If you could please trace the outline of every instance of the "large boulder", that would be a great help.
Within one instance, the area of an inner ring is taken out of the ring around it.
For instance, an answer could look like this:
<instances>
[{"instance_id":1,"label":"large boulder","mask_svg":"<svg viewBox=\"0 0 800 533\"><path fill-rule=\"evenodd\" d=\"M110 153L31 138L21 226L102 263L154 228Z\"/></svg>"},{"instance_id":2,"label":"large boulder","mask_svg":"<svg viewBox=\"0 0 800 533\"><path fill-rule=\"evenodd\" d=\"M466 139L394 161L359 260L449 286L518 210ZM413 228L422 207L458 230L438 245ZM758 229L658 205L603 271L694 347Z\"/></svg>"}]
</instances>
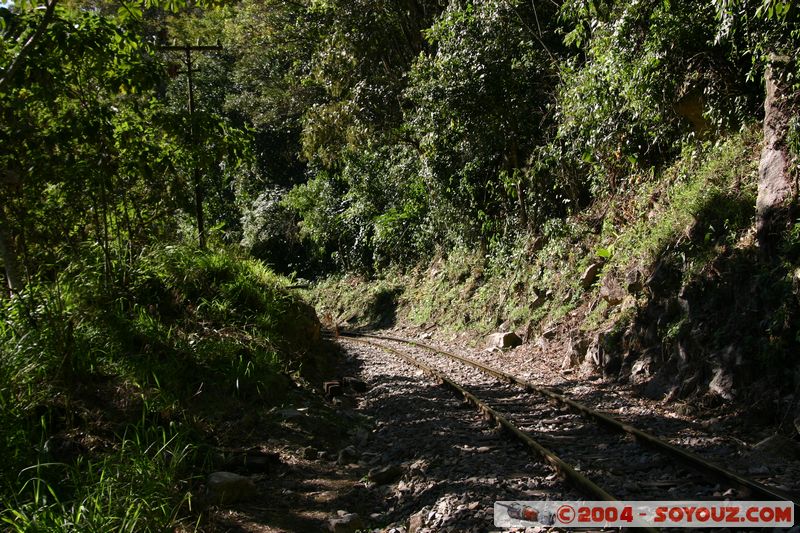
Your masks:
<instances>
[{"instance_id":1,"label":"large boulder","mask_svg":"<svg viewBox=\"0 0 800 533\"><path fill-rule=\"evenodd\" d=\"M257 491L254 481L251 478L230 472L221 471L211 473L208 477L207 482L206 504L224 505L251 499L256 495Z\"/></svg>"},{"instance_id":2,"label":"large boulder","mask_svg":"<svg viewBox=\"0 0 800 533\"><path fill-rule=\"evenodd\" d=\"M487 344L487 348L493 348L506 349L515 347L521 345L523 342L521 338L514 332L498 332L489 336Z\"/></svg>"},{"instance_id":3,"label":"large boulder","mask_svg":"<svg viewBox=\"0 0 800 533\"><path fill-rule=\"evenodd\" d=\"M573 333L570 338L564 358L562 362L562 369L578 366L582 364L586 358L586 354L590 344L588 339L577 333Z\"/></svg>"}]
</instances>

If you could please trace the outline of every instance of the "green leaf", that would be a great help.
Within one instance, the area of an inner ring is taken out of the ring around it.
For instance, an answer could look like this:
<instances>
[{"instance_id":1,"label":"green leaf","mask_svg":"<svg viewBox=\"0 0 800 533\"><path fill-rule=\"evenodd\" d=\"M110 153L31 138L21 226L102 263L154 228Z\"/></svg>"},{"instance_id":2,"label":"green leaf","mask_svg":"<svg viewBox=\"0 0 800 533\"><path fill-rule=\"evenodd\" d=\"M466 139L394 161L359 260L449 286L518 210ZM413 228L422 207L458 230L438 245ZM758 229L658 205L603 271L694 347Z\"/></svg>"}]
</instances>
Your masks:
<instances>
[{"instance_id":1,"label":"green leaf","mask_svg":"<svg viewBox=\"0 0 800 533\"><path fill-rule=\"evenodd\" d=\"M595 254L599 257L606 259L610 259L612 255L612 248L610 245L607 249L602 247L597 249Z\"/></svg>"}]
</instances>

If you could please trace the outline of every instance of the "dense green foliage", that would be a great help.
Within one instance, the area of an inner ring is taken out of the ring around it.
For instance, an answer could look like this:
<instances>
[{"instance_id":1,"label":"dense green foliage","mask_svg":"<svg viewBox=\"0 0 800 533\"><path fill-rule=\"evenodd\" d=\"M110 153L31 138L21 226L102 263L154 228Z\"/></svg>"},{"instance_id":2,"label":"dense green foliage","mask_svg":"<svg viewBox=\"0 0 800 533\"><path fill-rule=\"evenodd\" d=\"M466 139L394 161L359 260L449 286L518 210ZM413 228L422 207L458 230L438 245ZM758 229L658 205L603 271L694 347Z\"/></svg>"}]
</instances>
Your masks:
<instances>
[{"instance_id":1,"label":"dense green foliage","mask_svg":"<svg viewBox=\"0 0 800 533\"><path fill-rule=\"evenodd\" d=\"M535 241L525 238L496 249L488 256L473 248L457 248L413 269L390 268L373 280L351 274L330 277L315 285L310 295L320 311L334 323L358 327L383 327L411 323L430 332L462 333L458 341L483 345L484 336L499 329L516 331L543 352L539 357L557 361L571 352L564 339L602 340L603 359L598 368L614 379L669 384L677 397L707 405L719 399L708 393L703 376L722 368L736 377L736 397L766 422L779 426L793 406L776 407L782 397L796 389L796 381L785 370L794 366L800 342L800 289L797 272L799 223L786 235L776 259L767 263L754 245L753 220L757 190L761 129L752 126L720 143L688 146L673 163L633 189L563 219L547 223ZM592 265L600 265L595 283L583 284L582 275ZM640 374L644 364L658 375Z\"/></svg>"},{"instance_id":2,"label":"dense green foliage","mask_svg":"<svg viewBox=\"0 0 800 533\"><path fill-rule=\"evenodd\" d=\"M582 304L598 287L582 287L579 279L589 264L604 259L602 274L622 281L629 272L647 273L660 262L672 264L671 283L678 285L695 281L721 251L735 248L748 234L755 205L758 132L750 129L717 146L706 145L686 150L679 159L637 190L617 195L610 205L600 204L564 220L552 221L542 228L540 240L534 247L525 237L496 250L489 258L468 247L451 250L446 259L438 256L429 267L404 271L394 268L373 284L346 276L335 276L318 284L313 295L320 309L341 320L351 319L360 325L373 325L382 318L372 310L383 294L393 294L394 306L403 308L410 321L423 325L436 324L456 331L475 330L489 334L505 321L516 331L534 331L548 327ZM602 300L585 326L597 327L597 320L613 323L618 316ZM593 228L602 213L601 225Z\"/></svg>"},{"instance_id":3,"label":"dense green foliage","mask_svg":"<svg viewBox=\"0 0 800 533\"><path fill-rule=\"evenodd\" d=\"M108 276L113 262L127 256L122 241L144 243L152 234L190 236L197 201L221 240L235 242L284 271L312 274L337 267L369 273L393 264L408 265L454 247L500 248L600 199L623 192L671 163L683 147L736 130L760 117L763 70L771 55L794 57L799 40L795 2L772 0L709 1L698 5L663 1L632 2L568 0L564 2L383 0L377 4L317 0L302 2L245 0L216 7L149 3L82 11L79 4L42 11L29 4L3 12L3 62L11 66L3 78L3 181L4 258L10 277L33 279L67 247L91 238L103 248ZM221 41L224 51L194 53L195 114L187 115L181 53L158 50L166 41ZM794 80L796 64L782 74Z\"/></svg>"},{"instance_id":4,"label":"dense green foliage","mask_svg":"<svg viewBox=\"0 0 800 533\"><path fill-rule=\"evenodd\" d=\"M197 112L190 118L183 107L170 106L161 96L167 76L153 46L144 41L137 25L91 12L56 7L41 37L27 54L25 66L3 80L5 88L0 92L3 116L0 139L5 148L0 156L4 170L0 184L3 231L3 263L12 263L29 282L44 276L52 278L74 256L71 251L90 238L103 250L107 281L112 277L112 262L126 263L134 249L161 235L172 235L181 225L181 212L192 212L192 168L206 169L204 181L220 173L210 171L214 166L231 172L241 164L247 151L246 138L225 119L210 112ZM2 10L4 46L1 59L8 64L34 30L46 21L38 12ZM226 188L208 183L211 192ZM208 140L199 144L194 138Z\"/></svg>"},{"instance_id":5,"label":"dense green foliage","mask_svg":"<svg viewBox=\"0 0 800 533\"><path fill-rule=\"evenodd\" d=\"M560 4L516 1L441 2L389 0L368 5L334 2L242 2L226 13L225 37L236 46L227 65L236 81L224 105L269 138L271 153L260 152L259 180L278 186L265 193L263 188L244 203L245 245L277 264L307 265L305 271L336 268L370 273L392 264L407 265L458 246L502 247L524 234L539 234L547 221L577 212L595 199L617 194L669 165L685 146L735 130L760 117L763 70L770 54L792 54L799 42L794 2L760 1L688 3L668 2L567 1Z\"/></svg>"},{"instance_id":6,"label":"dense green foliage","mask_svg":"<svg viewBox=\"0 0 800 533\"><path fill-rule=\"evenodd\" d=\"M196 88L195 113L186 112L185 79L170 80L165 58L146 29L181 3L145 2L86 9L53 1L40 9L31 2L0 8L0 114L0 257L8 289L0 299L0 451L5 459L0 472L0 522L18 531L161 531L196 520L197 505L190 505L197 479L209 471L210 446L219 444L219 418L246 401L252 410L284 400L291 382L285 375L314 366L307 356L318 336L314 313L280 288L286 283L261 264L221 248L227 224L239 225L235 190L255 164L243 123L225 113L205 84ZM216 229L211 244L220 251L206 253L187 243L196 242L194 192L203 192L203 209Z\"/></svg>"}]
</instances>

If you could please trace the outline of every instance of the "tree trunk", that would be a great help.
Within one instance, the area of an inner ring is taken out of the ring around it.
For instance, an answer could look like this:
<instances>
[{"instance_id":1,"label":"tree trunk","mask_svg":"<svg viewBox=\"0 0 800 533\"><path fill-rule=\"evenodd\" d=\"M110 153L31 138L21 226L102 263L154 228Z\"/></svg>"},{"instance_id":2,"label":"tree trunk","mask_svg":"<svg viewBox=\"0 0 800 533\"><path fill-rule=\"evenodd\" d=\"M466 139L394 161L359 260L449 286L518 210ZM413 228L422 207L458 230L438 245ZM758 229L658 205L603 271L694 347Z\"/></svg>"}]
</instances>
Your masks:
<instances>
[{"instance_id":1,"label":"tree trunk","mask_svg":"<svg viewBox=\"0 0 800 533\"><path fill-rule=\"evenodd\" d=\"M781 70L785 68L788 59L772 56L765 72L766 95L764 107L765 113L763 126L764 144L759 165L759 175L757 205L757 239L764 253L768 255L772 253L776 239L792 220L792 212L797 194L797 188L791 177L787 147L788 123L792 114L792 94L790 84L781 77Z\"/></svg>"},{"instance_id":2,"label":"tree trunk","mask_svg":"<svg viewBox=\"0 0 800 533\"><path fill-rule=\"evenodd\" d=\"M19 261L8 221L3 206L0 204L0 259L2 259L5 269L5 275L8 289L11 295L18 293L23 289L24 285L20 272L20 268Z\"/></svg>"},{"instance_id":3,"label":"tree trunk","mask_svg":"<svg viewBox=\"0 0 800 533\"><path fill-rule=\"evenodd\" d=\"M203 190L199 171L195 165L194 174L194 189L195 211L199 243L199 247L202 251L206 249L206 236L203 207Z\"/></svg>"},{"instance_id":4,"label":"tree trunk","mask_svg":"<svg viewBox=\"0 0 800 533\"><path fill-rule=\"evenodd\" d=\"M519 164L519 151L517 142L515 139L512 144L511 160L512 170L518 179L516 186L517 200L521 223L524 228L527 229L529 224L526 202L526 193L524 179L525 179Z\"/></svg>"}]
</instances>

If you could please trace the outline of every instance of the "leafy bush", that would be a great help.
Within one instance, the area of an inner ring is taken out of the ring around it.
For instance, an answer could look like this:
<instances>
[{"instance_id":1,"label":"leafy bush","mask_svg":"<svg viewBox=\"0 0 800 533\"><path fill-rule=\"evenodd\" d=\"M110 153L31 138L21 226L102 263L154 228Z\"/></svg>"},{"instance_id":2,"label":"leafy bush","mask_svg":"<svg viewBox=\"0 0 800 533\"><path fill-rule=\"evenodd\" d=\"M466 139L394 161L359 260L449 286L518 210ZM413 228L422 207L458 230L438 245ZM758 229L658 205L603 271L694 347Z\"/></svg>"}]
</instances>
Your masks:
<instances>
[{"instance_id":1,"label":"leafy bush","mask_svg":"<svg viewBox=\"0 0 800 533\"><path fill-rule=\"evenodd\" d=\"M322 261L332 261L335 265L351 271L368 272L394 264L409 264L432 248L434 235L428 225L428 206L425 188L415 154L404 145L373 151L366 151L360 155L346 158L346 163L339 173L321 171L305 184L296 187L287 194L284 204L301 218L300 227L301 235L313 243Z\"/></svg>"},{"instance_id":2,"label":"leafy bush","mask_svg":"<svg viewBox=\"0 0 800 533\"><path fill-rule=\"evenodd\" d=\"M260 195L244 213L241 222L243 230L243 236L240 244L251 255L270 264L275 268L287 273L308 270L311 262L299 232L297 215L282 202L282 191L268 190Z\"/></svg>"}]
</instances>

